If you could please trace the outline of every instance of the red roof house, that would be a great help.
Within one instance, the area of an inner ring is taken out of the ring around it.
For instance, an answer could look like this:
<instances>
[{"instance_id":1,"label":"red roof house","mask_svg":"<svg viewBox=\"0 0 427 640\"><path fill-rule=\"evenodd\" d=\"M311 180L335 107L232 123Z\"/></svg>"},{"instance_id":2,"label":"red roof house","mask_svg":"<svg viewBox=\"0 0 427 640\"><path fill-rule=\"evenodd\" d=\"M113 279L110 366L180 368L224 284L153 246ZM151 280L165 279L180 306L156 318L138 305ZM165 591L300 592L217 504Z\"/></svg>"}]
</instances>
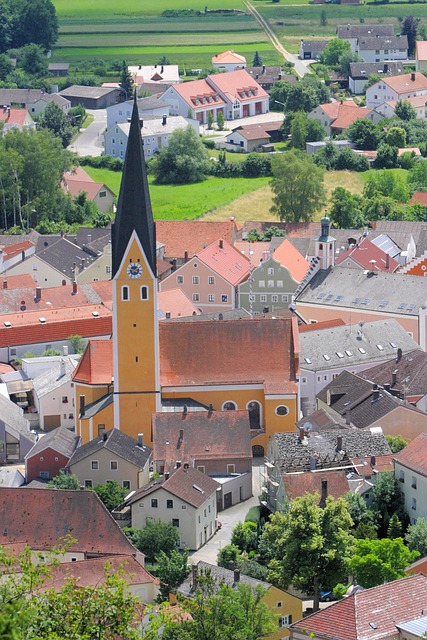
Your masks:
<instances>
[{"instance_id":1,"label":"red roof house","mask_svg":"<svg viewBox=\"0 0 427 640\"><path fill-rule=\"evenodd\" d=\"M342 266L349 267L367 269L375 272L382 271L392 273L396 271L399 267L399 263L393 258L371 242L368 238L364 238L361 242L342 253L336 259L336 264L342 264Z\"/></svg>"}]
</instances>

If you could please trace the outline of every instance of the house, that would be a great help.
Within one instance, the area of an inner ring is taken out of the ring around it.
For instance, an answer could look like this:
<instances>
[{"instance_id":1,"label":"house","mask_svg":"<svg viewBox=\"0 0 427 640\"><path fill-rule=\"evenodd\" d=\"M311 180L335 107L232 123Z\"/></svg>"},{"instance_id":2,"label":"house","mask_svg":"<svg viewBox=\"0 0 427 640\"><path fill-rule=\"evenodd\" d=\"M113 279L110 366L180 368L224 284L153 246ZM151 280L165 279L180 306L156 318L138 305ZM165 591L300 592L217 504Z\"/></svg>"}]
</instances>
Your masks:
<instances>
[{"instance_id":1,"label":"house","mask_svg":"<svg viewBox=\"0 0 427 640\"><path fill-rule=\"evenodd\" d=\"M299 58L305 60L315 60L319 59L320 55L328 43L326 40L319 40L309 41L301 40L299 50Z\"/></svg>"},{"instance_id":2,"label":"house","mask_svg":"<svg viewBox=\"0 0 427 640\"><path fill-rule=\"evenodd\" d=\"M359 373L361 377L379 385L387 390L392 394L413 404L423 411L427 411L427 354L423 351L418 349L404 354L398 351L396 357L380 364L369 368Z\"/></svg>"},{"instance_id":3,"label":"house","mask_svg":"<svg viewBox=\"0 0 427 640\"><path fill-rule=\"evenodd\" d=\"M382 271L388 273L393 273L400 267L399 262L393 258L366 237L355 245L351 245L346 251L340 252L335 261L337 265L341 264L350 268L367 269L375 272Z\"/></svg>"},{"instance_id":4,"label":"house","mask_svg":"<svg viewBox=\"0 0 427 640\"><path fill-rule=\"evenodd\" d=\"M367 118L375 123L379 119L372 109L365 107L360 107L352 100L345 100L331 103L320 104L307 115L311 119L318 120L324 128L327 136L344 131L354 122L360 118Z\"/></svg>"},{"instance_id":5,"label":"house","mask_svg":"<svg viewBox=\"0 0 427 640\"><path fill-rule=\"evenodd\" d=\"M343 371L317 395L318 408L322 408L329 412L332 417L339 416L345 419L348 425L361 429L380 427L385 434L395 436L399 435L411 440L427 429L427 414L417 409L412 405L390 394L383 388L347 371Z\"/></svg>"},{"instance_id":6,"label":"house","mask_svg":"<svg viewBox=\"0 0 427 640\"><path fill-rule=\"evenodd\" d=\"M106 431L98 425L98 437L76 449L67 464L66 469L79 478L81 485L87 488L107 483L116 479L123 488L130 491L134 491L148 483L152 449L143 443L143 436L136 440L117 429Z\"/></svg>"},{"instance_id":7,"label":"house","mask_svg":"<svg viewBox=\"0 0 427 640\"><path fill-rule=\"evenodd\" d=\"M375 62L351 62L349 66L349 88L351 93L359 95L363 93L366 83L371 75L390 76L396 76L404 73L404 68L401 62L388 61L388 62L379 63Z\"/></svg>"},{"instance_id":8,"label":"house","mask_svg":"<svg viewBox=\"0 0 427 640\"><path fill-rule=\"evenodd\" d=\"M371 322L365 322L361 329L359 324L354 324L326 327L319 326L316 322L300 328L301 369L300 388L301 408L304 416L309 416L316 406L316 396L328 383L332 381L344 370L349 370L353 373L359 373L368 367L377 366L381 367L393 357L395 362L417 349L417 345L402 327L395 319L384 319Z\"/></svg>"},{"instance_id":9,"label":"house","mask_svg":"<svg viewBox=\"0 0 427 640\"><path fill-rule=\"evenodd\" d=\"M22 462L27 454L33 446L35 442L35 435L30 431L29 422L25 417L22 409L0 392L0 463L11 463Z\"/></svg>"},{"instance_id":10,"label":"house","mask_svg":"<svg viewBox=\"0 0 427 640\"><path fill-rule=\"evenodd\" d=\"M75 368L78 362L78 358L68 356L64 356L60 360L51 364L51 368L38 375L33 378L33 398L34 406L40 421L35 426L46 432L61 426L70 429L74 429L75 421L74 391L71 379Z\"/></svg>"},{"instance_id":11,"label":"house","mask_svg":"<svg viewBox=\"0 0 427 640\"><path fill-rule=\"evenodd\" d=\"M156 220L156 238L164 244L164 258L169 261L173 262L178 266L188 261L188 258L196 254L207 246L217 241L222 238L232 246L237 238L237 231L238 227L234 218L221 222L213 222L194 220L189 221L177 220Z\"/></svg>"},{"instance_id":12,"label":"house","mask_svg":"<svg viewBox=\"0 0 427 640\"><path fill-rule=\"evenodd\" d=\"M0 272L9 271L14 265L23 261L35 253L35 245L30 240L25 240L25 241L5 246L0 251ZM33 278L30 279L34 282L35 282ZM7 279L6 282L6 289L7 287Z\"/></svg>"},{"instance_id":13,"label":"house","mask_svg":"<svg viewBox=\"0 0 427 640\"><path fill-rule=\"evenodd\" d=\"M25 478L20 469L15 466L4 466L0 468L0 487L13 488L22 486L25 482Z\"/></svg>"},{"instance_id":14,"label":"house","mask_svg":"<svg viewBox=\"0 0 427 640\"><path fill-rule=\"evenodd\" d=\"M179 69L178 65L165 64L167 65L158 64L154 65L132 65L128 66L128 72L131 74L133 82L138 85L139 88L146 83L157 85L158 87L157 91L162 91L164 87L161 86L167 84L176 84L181 82L179 75Z\"/></svg>"},{"instance_id":15,"label":"house","mask_svg":"<svg viewBox=\"0 0 427 640\"><path fill-rule=\"evenodd\" d=\"M69 460L80 443L80 438L73 433L67 428L60 426L39 439L25 457L25 476L27 484L38 478L51 479L58 475L60 470L64 470Z\"/></svg>"},{"instance_id":16,"label":"house","mask_svg":"<svg viewBox=\"0 0 427 640\"><path fill-rule=\"evenodd\" d=\"M413 97L427 94L427 79L421 72L412 72L405 74L383 78L372 85L366 90L366 106L371 109L376 109L381 113L382 105L387 102L407 99Z\"/></svg>"},{"instance_id":17,"label":"house","mask_svg":"<svg viewBox=\"0 0 427 640\"><path fill-rule=\"evenodd\" d=\"M419 40L421 41L416 41L415 46L416 70L417 71L425 71L427 68L427 41L423 40Z\"/></svg>"},{"instance_id":18,"label":"house","mask_svg":"<svg viewBox=\"0 0 427 640\"><path fill-rule=\"evenodd\" d=\"M93 558L129 556L133 556L140 564L144 565L144 556L133 545L114 520L94 491L20 488L0 488L0 510L3 534L1 543L7 549L10 544L16 549L27 546L43 561L49 553L66 541L68 535L72 536L66 549L56 557L59 562L77 562Z\"/></svg>"},{"instance_id":19,"label":"house","mask_svg":"<svg viewBox=\"0 0 427 640\"><path fill-rule=\"evenodd\" d=\"M282 120L276 122L272 122L249 125L242 125L232 130L232 132L226 135L225 142L217 145L228 150L240 152L250 152L258 150L263 150L264 145L281 140L280 128L282 124Z\"/></svg>"},{"instance_id":20,"label":"house","mask_svg":"<svg viewBox=\"0 0 427 640\"><path fill-rule=\"evenodd\" d=\"M238 285L249 277L250 269L250 264L248 259L224 240L220 239L200 251L187 262L160 283L160 290L165 291L179 287L194 304L203 312L213 312L237 308L237 297Z\"/></svg>"},{"instance_id":21,"label":"house","mask_svg":"<svg viewBox=\"0 0 427 640\"><path fill-rule=\"evenodd\" d=\"M331 139L327 141L322 141L306 142L306 150L307 154L314 154L321 150L325 148L327 144L331 143L337 150L340 150L346 148L354 149L355 145L351 141L347 140L337 140Z\"/></svg>"},{"instance_id":22,"label":"house","mask_svg":"<svg viewBox=\"0 0 427 640\"><path fill-rule=\"evenodd\" d=\"M310 281L296 293L296 309L308 323L340 318L346 323L352 324L370 322L381 319L394 317L411 337L425 350L427 343L427 331L425 301L425 293L419 283L419 277L396 273L374 272L337 266L326 273L322 270L316 273Z\"/></svg>"},{"instance_id":23,"label":"house","mask_svg":"<svg viewBox=\"0 0 427 640\"><path fill-rule=\"evenodd\" d=\"M282 69L279 65L275 66L264 65L260 66L256 66L246 67L246 71L251 75L266 92L269 94L273 86L277 81L282 80L294 85L297 81L297 77L292 74L284 74Z\"/></svg>"},{"instance_id":24,"label":"house","mask_svg":"<svg viewBox=\"0 0 427 640\"><path fill-rule=\"evenodd\" d=\"M172 86L162 94L161 99L170 105L170 111L172 115L181 115L187 118L190 112L192 118L197 120L202 124L207 123L210 112L216 122L220 110L227 121L255 115L260 115L269 111L269 99L268 95L257 82L244 68L239 70L206 76L205 80L196 80Z\"/></svg>"},{"instance_id":25,"label":"house","mask_svg":"<svg viewBox=\"0 0 427 640\"><path fill-rule=\"evenodd\" d=\"M4 134L14 129L23 130L35 130L36 124L26 108L17 108L6 106L0 109L0 127L2 127L2 133Z\"/></svg>"},{"instance_id":26,"label":"house","mask_svg":"<svg viewBox=\"0 0 427 640\"><path fill-rule=\"evenodd\" d=\"M293 623L290 627L290 640L322 640L327 637L335 640L364 640L368 638L375 638L379 640L390 640L421 637L416 630L416 624L427 604L427 577L421 573L387 583L369 589L359 590L326 608L310 615L299 622ZM425 623L420 630L423 634L425 627Z\"/></svg>"},{"instance_id":27,"label":"house","mask_svg":"<svg viewBox=\"0 0 427 640\"><path fill-rule=\"evenodd\" d=\"M278 640L289 637L288 625L302 617L302 602L300 598L269 583L244 575L237 569L232 570L202 561L198 561L196 565L192 565L192 571L178 588L178 593L185 598L191 599L197 588L197 576L211 576L215 583L217 590L222 583L234 589L240 584L248 585L254 590L259 586L266 590L261 601L275 614L278 626L277 630L266 637L270 640Z\"/></svg>"},{"instance_id":28,"label":"house","mask_svg":"<svg viewBox=\"0 0 427 640\"><path fill-rule=\"evenodd\" d=\"M427 101L427 97L424 93L424 95L420 95L406 98L404 102L407 102L414 108L416 113L416 117L420 119L426 119L427 109L426 103ZM398 104L398 100L392 100L385 103L381 106L381 111L385 117L390 118L395 116L396 105ZM410 152L410 149L407 150Z\"/></svg>"},{"instance_id":29,"label":"house","mask_svg":"<svg viewBox=\"0 0 427 640\"><path fill-rule=\"evenodd\" d=\"M121 92L120 88L112 87L103 87L73 85L63 90L58 94L69 101L72 107L81 105L87 109L105 109L113 104L120 102L121 96Z\"/></svg>"},{"instance_id":30,"label":"house","mask_svg":"<svg viewBox=\"0 0 427 640\"><path fill-rule=\"evenodd\" d=\"M426 497L427 483L427 433L421 433L403 449L395 455L394 464L394 470L396 479L401 483L401 489L404 500L404 504L405 510L409 517L411 524L415 524L418 518L427 518L427 501Z\"/></svg>"},{"instance_id":31,"label":"house","mask_svg":"<svg viewBox=\"0 0 427 640\"><path fill-rule=\"evenodd\" d=\"M389 37L394 36L394 28L392 24L376 24L372 25L368 24L348 24L344 25L338 25L336 29L336 37L342 40L345 40L349 42L353 53L357 53L359 39L369 37Z\"/></svg>"},{"instance_id":32,"label":"house","mask_svg":"<svg viewBox=\"0 0 427 640\"><path fill-rule=\"evenodd\" d=\"M138 98L137 101L140 119L144 120L147 115L158 116L169 115L169 105L154 96L151 96L143 98ZM106 129L107 131L119 123L126 122L131 117L133 104L133 100L129 99L129 100L112 105L107 108L107 122Z\"/></svg>"},{"instance_id":33,"label":"house","mask_svg":"<svg viewBox=\"0 0 427 640\"><path fill-rule=\"evenodd\" d=\"M49 75L57 77L64 77L68 76L69 70L69 63L63 62L65 63L52 63L52 62L48 64L48 71Z\"/></svg>"},{"instance_id":34,"label":"house","mask_svg":"<svg viewBox=\"0 0 427 640\"><path fill-rule=\"evenodd\" d=\"M186 465L179 468L170 474L166 472L160 479L156 480L136 491L125 500L125 505L130 506L132 527L140 528L145 526L148 519L158 519L177 527L180 535L178 545L182 549L196 550L203 546L214 534L217 529L217 514L216 493L221 488L218 482L194 468Z\"/></svg>"},{"instance_id":35,"label":"house","mask_svg":"<svg viewBox=\"0 0 427 640\"><path fill-rule=\"evenodd\" d=\"M381 36L377 35L373 36L359 36L356 48L356 54L366 62L379 62L391 60L406 60L408 57L408 39L406 35L400 35Z\"/></svg>"},{"instance_id":36,"label":"house","mask_svg":"<svg viewBox=\"0 0 427 640\"><path fill-rule=\"evenodd\" d=\"M200 315L200 311L189 299L181 289L177 288L158 292L158 314L159 320L168 320L172 318L185 318Z\"/></svg>"},{"instance_id":37,"label":"house","mask_svg":"<svg viewBox=\"0 0 427 640\"><path fill-rule=\"evenodd\" d=\"M56 93L49 94L37 89L8 89L0 88L0 105L2 105L25 108L32 117L43 113L47 105L52 102L56 104L67 114L71 106L71 104L69 100Z\"/></svg>"},{"instance_id":38,"label":"house","mask_svg":"<svg viewBox=\"0 0 427 640\"><path fill-rule=\"evenodd\" d=\"M66 171L63 175L62 185L65 192L69 194L72 198L76 198L80 193L85 193L88 200L95 203L99 211L104 212L112 212L114 203L116 196L109 187L102 183L98 183L93 180L82 167L76 166L70 171Z\"/></svg>"},{"instance_id":39,"label":"house","mask_svg":"<svg viewBox=\"0 0 427 640\"><path fill-rule=\"evenodd\" d=\"M151 157L167 146L171 135L178 130L184 130L188 126L192 126L198 135L199 129L199 122L187 119L181 116L164 116L148 116L142 120L140 130L145 152L147 157ZM110 129L105 132L105 153L114 157L124 158L126 152L129 135L130 122L123 122L115 125Z\"/></svg>"},{"instance_id":40,"label":"house","mask_svg":"<svg viewBox=\"0 0 427 640\"><path fill-rule=\"evenodd\" d=\"M246 67L246 59L243 55L238 54L233 50L228 50L212 57L211 61L213 67L218 69L223 72L229 72L244 68Z\"/></svg>"},{"instance_id":41,"label":"house","mask_svg":"<svg viewBox=\"0 0 427 640\"><path fill-rule=\"evenodd\" d=\"M174 469L185 464L193 467L215 479L220 483L221 490L217 492L217 511L222 510L247 499L252 496L252 471L251 418L258 418L252 414L257 411L257 405L252 409L250 404L246 411L236 411L234 403L230 402L229 410L215 411L210 409L203 411L189 410L185 404L182 412L161 412L153 414L153 461L159 473L173 473Z\"/></svg>"}]
</instances>

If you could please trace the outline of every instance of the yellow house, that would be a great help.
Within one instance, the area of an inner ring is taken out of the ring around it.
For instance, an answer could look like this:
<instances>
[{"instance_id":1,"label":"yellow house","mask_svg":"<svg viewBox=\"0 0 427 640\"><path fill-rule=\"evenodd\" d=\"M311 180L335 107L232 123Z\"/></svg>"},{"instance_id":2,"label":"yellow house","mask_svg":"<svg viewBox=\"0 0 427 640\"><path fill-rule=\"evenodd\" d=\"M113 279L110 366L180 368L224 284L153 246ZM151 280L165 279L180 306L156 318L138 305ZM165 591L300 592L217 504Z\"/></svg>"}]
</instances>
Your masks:
<instances>
[{"instance_id":1,"label":"yellow house","mask_svg":"<svg viewBox=\"0 0 427 640\"><path fill-rule=\"evenodd\" d=\"M182 400L187 398L218 411L233 410L249 410L254 454L263 455L269 435L277 431L294 431L298 410L299 344L296 318L247 319L210 322L199 321L157 322L156 236L148 189L143 149L139 132L138 109L134 106L116 218L112 233L113 332L112 339L88 345L74 374L76 405L81 407L77 422L77 432L86 443L105 429L118 428L135 438L142 433L147 444L152 442L151 415L162 410L162 401L167 399L169 408L173 401Z\"/></svg>"}]
</instances>

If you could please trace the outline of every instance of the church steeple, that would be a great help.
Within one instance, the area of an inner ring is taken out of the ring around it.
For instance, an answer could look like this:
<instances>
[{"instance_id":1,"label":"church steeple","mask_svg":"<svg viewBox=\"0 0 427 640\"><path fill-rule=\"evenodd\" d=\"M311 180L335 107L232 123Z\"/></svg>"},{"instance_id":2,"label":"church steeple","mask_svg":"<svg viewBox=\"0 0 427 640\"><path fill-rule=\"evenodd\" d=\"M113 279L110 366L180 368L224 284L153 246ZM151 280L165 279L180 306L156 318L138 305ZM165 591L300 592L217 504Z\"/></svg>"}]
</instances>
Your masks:
<instances>
[{"instance_id":1,"label":"church steeple","mask_svg":"<svg viewBox=\"0 0 427 640\"><path fill-rule=\"evenodd\" d=\"M153 274L156 278L156 241L155 226L153 218L149 193L143 145L141 137L138 107L135 93L126 154L115 221L112 227L112 278L116 275L128 246L131 235L135 230Z\"/></svg>"}]
</instances>

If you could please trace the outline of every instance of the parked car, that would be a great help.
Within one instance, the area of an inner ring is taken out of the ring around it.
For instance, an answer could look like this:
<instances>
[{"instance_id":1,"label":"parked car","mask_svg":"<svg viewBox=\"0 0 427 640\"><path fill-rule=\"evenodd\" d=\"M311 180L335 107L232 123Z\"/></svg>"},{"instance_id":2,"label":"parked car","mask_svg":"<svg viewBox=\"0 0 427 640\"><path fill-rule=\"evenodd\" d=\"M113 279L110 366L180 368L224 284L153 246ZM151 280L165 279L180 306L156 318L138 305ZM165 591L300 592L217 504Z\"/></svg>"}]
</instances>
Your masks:
<instances>
[{"instance_id":1,"label":"parked car","mask_svg":"<svg viewBox=\"0 0 427 640\"><path fill-rule=\"evenodd\" d=\"M327 590L329 591L322 591L320 592L320 596L319 598L320 602L329 602L337 600L337 598L334 594L332 590Z\"/></svg>"}]
</instances>

